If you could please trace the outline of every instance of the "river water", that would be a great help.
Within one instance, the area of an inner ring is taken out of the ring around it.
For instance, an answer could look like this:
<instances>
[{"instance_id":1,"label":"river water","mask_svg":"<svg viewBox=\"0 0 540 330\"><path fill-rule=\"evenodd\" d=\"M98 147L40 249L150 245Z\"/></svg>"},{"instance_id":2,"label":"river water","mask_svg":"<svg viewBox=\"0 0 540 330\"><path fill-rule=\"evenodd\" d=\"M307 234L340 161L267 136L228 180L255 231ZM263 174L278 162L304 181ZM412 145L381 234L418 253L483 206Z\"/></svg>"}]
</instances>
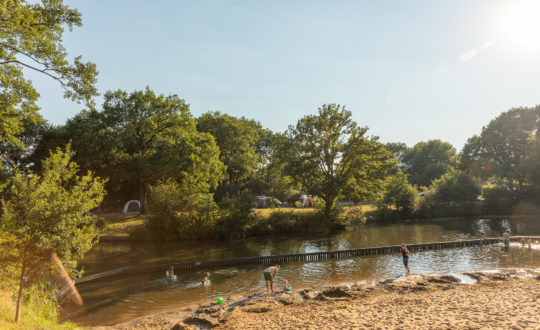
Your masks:
<instances>
[{"instance_id":1,"label":"river water","mask_svg":"<svg viewBox=\"0 0 540 330\"><path fill-rule=\"evenodd\" d=\"M333 234L322 236L313 235L299 236L276 235L231 241L183 242L154 242L102 243L93 248L81 263L88 275L125 266L130 266L257 256L303 253L394 245L470 239L478 237L478 230L483 229L489 237L500 237L508 227L513 235L531 235L540 236L540 217L531 217L465 218L440 221L434 220L400 223L370 223ZM194 305L233 295L245 295L266 290L261 265L231 267L211 272L211 286L201 287L197 285L205 274L201 272L178 273L178 282L169 283L163 274L141 274L107 280L95 287L83 288L80 292L84 301L83 308L67 308L67 319L84 326L113 324L123 322L146 315L183 306ZM499 245L480 246L417 252L411 254L409 264L412 274L448 274L474 270L488 270L504 268L522 268L538 272L540 268L540 245L538 241L531 251L516 244L504 252ZM293 288L326 285L364 280L372 281L399 276L405 272L399 254L389 255L365 256L320 261L285 263L278 275L274 286L281 288L283 279L287 279Z\"/></svg>"}]
</instances>

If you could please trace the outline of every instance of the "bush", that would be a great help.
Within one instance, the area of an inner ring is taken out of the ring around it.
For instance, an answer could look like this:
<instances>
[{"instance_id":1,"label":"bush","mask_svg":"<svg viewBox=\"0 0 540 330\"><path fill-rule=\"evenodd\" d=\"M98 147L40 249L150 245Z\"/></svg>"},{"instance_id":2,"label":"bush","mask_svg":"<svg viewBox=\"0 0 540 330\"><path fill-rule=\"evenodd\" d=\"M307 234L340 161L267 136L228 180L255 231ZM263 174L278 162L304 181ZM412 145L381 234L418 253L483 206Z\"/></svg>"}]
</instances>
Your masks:
<instances>
[{"instance_id":1,"label":"bush","mask_svg":"<svg viewBox=\"0 0 540 330\"><path fill-rule=\"evenodd\" d=\"M430 188L433 193L432 198L438 202L469 202L476 201L480 193L480 189L471 177L468 176L465 172L459 171L449 171L438 179L434 180Z\"/></svg>"},{"instance_id":2,"label":"bush","mask_svg":"<svg viewBox=\"0 0 540 330\"><path fill-rule=\"evenodd\" d=\"M167 240L178 239L203 239L215 237L214 227L219 216L219 210L216 204L213 200L213 195L208 193L194 193L172 181L168 181L149 188L149 193L148 212L149 210L148 225L152 236L156 239L163 239Z\"/></svg>"},{"instance_id":3,"label":"bush","mask_svg":"<svg viewBox=\"0 0 540 330\"><path fill-rule=\"evenodd\" d=\"M219 204L220 210L219 218L216 223L216 232L219 237L224 238L240 238L246 236L246 228L253 217L251 213L251 200L253 200L252 196L247 191L236 197L224 197Z\"/></svg>"},{"instance_id":4,"label":"bush","mask_svg":"<svg viewBox=\"0 0 540 330\"><path fill-rule=\"evenodd\" d=\"M516 193L504 185L497 185L490 187L484 187L482 193L483 201L482 208L485 213L492 214L509 214L512 208L516 204L517 198Z\"/></svg>"},{"instance_id":5,"label":"bush","mask_svg":"<svg viewBox=\"0 0 540 330\"><path fill-rule=\"evenodd\" d=\"M385 179L383 196L380 201L383 204L393 206L398 214L401 218L409 216L413 212L418 196L418 192L413 186L408 183L406 175L402 172L399 172Z\"/></svg>"}]
</instances>

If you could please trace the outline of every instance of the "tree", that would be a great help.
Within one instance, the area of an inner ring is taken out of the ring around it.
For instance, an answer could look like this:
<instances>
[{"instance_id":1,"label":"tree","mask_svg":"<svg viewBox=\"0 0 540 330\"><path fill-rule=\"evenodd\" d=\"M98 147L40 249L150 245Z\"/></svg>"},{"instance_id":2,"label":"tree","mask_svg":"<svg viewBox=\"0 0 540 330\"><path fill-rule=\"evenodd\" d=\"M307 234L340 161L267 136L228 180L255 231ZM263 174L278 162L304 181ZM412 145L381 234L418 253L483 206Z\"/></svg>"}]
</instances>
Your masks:
<instances>
[{"instance_id":1,"label":"tree","mask_svg":"<svg viewBox=\"0 0 540 330\"><path fill-rule=\"evenodd\" d=\"M116 196L121 199L138 197L145 211L148 187L171 178L183 186L189 183L192 189L199 191L206 191L217 186L223 178L224 166L219 160L219 150L211 134L197 132L196 123L189 110L189 106L176 95L157 95L147 87L146 90L129 93L121 90L106 92L102 111L90 110L84 111L68 121L63 129L63 136L60 140L71 141L76 152L76 159L83 169L93 169L99 176L111 178L107 186L112 198Z\"/></svg>"},{"instance_id":2,"label":"tree","mask_svg":"<svg viewBox=\"0 0 540 330\"><path fill-rule=\"evenodd\" d=\"M416 185L423 186L429 186L433 180L438 178L456 165L455 160L456 152L454 148L451 144L437 140L431 140L418 143L407 152L403 160L405 164L405 173L409 175L409 182Z\"/></svg>"},{"instance_id":3,"label":"tree","mask_svg":"<svg viewBox=\"0 0 540 330\"><path fill-rule=\"evenodd\" d=\"M261 160L258 153L258 145L263 130L258 122L244 118L237 118L218 112L209 112L199 117L197 121L197 130L211 134L219 147L220 153L220 160L226 167L226 177L223 183L216 192L216 197L219 201L226 193L237 195L248 181L253 178Z\"/></svg>"},{"instance_id":4,"label":"tree","mask_svg":"<svg viewBox=\"0 0 540 330\"><path fill-rule=\"evenodd\" d=\"M396 171L402 171L405 169L406 165L404 161L405 158L409 151L409 149L405 143L397 142L390 142L385 144L385 148L390 152L394 154L398 165L396 169Z\"/></svg>"},{"instance_id":5,"label":"tree","mask_svg":"<svg viewBox=\"0 0 540 330\"><path fill-rule=\"evenodd\" d=\"M388 152L376 137L365 137L368 127L359 127L352 119L352 113L340 105L332 104L324 104L318 111L318 115L310 115L299 120L295 127L289 127L289 135L292 141L291 146L291 159L287 170L299 181L307 192L321 197L325 202L325 214L329 216L337 197L356 199L372 198L381 188L385 174L396 166L392 154Z\"/></svg>"},{"instance_id":6,"label":"tree","mask_svg":"<svg viewBox=\"0 0 540 330\"><path fill-rule=\"evenodd\" d=\"M13 0L2 0L0 4L0 144L8 143L13 146L23 147L22 141L16 137L23 131L25 121L36 121L40 118L36 101L39 95L32 85L31 81L24 77L23 69L30 70L46 75L60 84L65 92L65 97L78 101L83 101L91 105L91 98L97 94L95 86L97 72L95 64L82 62L80 56L76 57L71 65L68 61L66 52L62 44L62 36L66 25L70 30L75 26L82 26L81 16L79 12L64 5L62 0L44 0L40 3L35 1Z\"/></svg>"},{"instance_id":7,"label":"tree","mask_svg":"<svg viewBox=\"0 0 540 330\"><path fill-rule=\"evenodd\" d=\"M464 147L461 158L462 168L469 168L486 167L494 174L508 181L510 187L515 188L521 191L526 180L525 174L517 168L526 156L530 145L533 141L540 125L540 106L533 108L515 108L503 113L491 121L487 126L483 127L481 134L478 136L473 136Z\"/></svg>"},{"instance_id":8,"label":"tree","mask_svg":"<svg viewBox=\"0 0 540 330\"><path fill-rule=\"evenodd\" d=\"M447 173L435 180L430 188L433 200L439 202L463 202L476 201L481 191L477 184L465 172L453 170Z\"/></svg>"},{"instance_id":9,"label":"tree","mask_svg":"<svg viewBox=\"0 0 540 330\"><path fill-rule=\"evenodd\" d=\"M97 233L94 223L96 218L86 213L100 204L104 195L103 180L93 177L91 172L79 177L77 164L71 161L73 154L68 145L64 151L58 149L43 162L43 172L40 174L16 172L11 181L8 201L2 201L2 214L0 218L0 231L10 237L11 254L16 256L11 260L19 266L19 285L15 321L19 321L21 299L24 286L33 280L39 279L39 275L43 270L43 261L53 252L57 254L71 275L75 275L77 262L92 246Z\"/></svg>"},{"instance_id":10,"label":"tree","mask_svg":"<svg viewBox=\"0 0 540 330\"><path fill-rule=\"evenodd\" d=\"M395 206L397 212L404 216L411 214L418 196L417 190L407 182L407 176L403 172L399 171L394 175L387 177L384 184L384 192L381 200L383 204Z\"/></svg>"}]
</instances>

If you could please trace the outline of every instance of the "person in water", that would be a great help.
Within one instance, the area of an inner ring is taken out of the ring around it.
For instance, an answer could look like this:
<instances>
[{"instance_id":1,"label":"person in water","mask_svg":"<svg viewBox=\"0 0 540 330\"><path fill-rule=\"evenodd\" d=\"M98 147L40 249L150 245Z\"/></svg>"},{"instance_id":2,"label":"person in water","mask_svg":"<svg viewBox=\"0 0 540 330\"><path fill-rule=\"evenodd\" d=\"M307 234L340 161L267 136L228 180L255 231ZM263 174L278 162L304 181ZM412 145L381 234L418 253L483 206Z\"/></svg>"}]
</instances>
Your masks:
<instances>
[{"instance_id":1,"label":"person in water","mask_svg":"<svg viewBox=\"0 0 540 330\"><path fill-rule=\"evenodd\" d=\"M409 266L408 265L409 251L406 247L406 244L402 243L401 246L401 250L403 261L404 266L406 271L406 275L408 275L410 272Z\"/></svg>"},{"instance_id":2,"label":"person in water","mask_svg":"<svg viewBox=\"0 0 540 330\"><path fill-rule=\"evenodd\" d=\"M206 273L205 277L201 280L200 285L205 286L211 285L210 284L210 279L209 281L210 273Z\"/></svg>"},{"instance_id":3,"label":"person in water","mask_svg":"<svg viewBox=\"0 0 540 330\"><path fill-rule=\"evenodd\" d=\"M509 248L510 240L510 231L508 228L503 234L503 238L504 248L507 250Z\"/></svg>"},{"instance_id":4,"label":"person in water","mask_svg":"<svg viewBox=\"0 0 540 330\"><path fill-rule=\"evenodd\" d=\"M479 234L480 234L482 240L483 240L487 238L487 235L485 231L483 230L479 230Z\"/></svg>"},{"instance_id":5,"label":"person in water","mask_svg":"<svg viewBox=\"0 0 540 330\"><path fill-rule=\"evenodd\" d=\"M277 273L280 269L280 265L274 265L276 266L271 266L265 269L263 273L266 283L267 291L270 292L274 292L273 285L273 281Z\"/></svg>"},{"instance_id":6,"label":"person in water","mask_svg":"<svg viewBox=\"0 0 540 330\"><path fill-rule=\"evenodd\" d=\"M177 278L175 274L174 273L174 267L172 266L171 265L166 273L166 275L167 279L171 281L176 279Z\"/></svg>"}]
</instances>

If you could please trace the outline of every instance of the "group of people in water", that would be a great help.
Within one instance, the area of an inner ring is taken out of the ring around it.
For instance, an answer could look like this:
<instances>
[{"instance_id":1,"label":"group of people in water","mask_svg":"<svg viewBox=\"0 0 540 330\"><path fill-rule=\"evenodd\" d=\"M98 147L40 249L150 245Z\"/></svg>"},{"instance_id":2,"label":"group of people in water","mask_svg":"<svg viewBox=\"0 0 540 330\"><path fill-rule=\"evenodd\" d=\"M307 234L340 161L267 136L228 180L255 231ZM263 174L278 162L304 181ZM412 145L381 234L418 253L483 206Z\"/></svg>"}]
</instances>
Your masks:
<instances>
[{"instance_id":1,"label":"group of people in water","mask_svg":"<svg viewBox=\"0 0 540 330\"><path fill-rule=\"evenodd\" d=\"M266 268L263 272L263 276L266 283L267 292L274 292L273 284L276 276L280 269L280 265L276 265ZM406 272L405 276L410 274L410 270L408 265L410 252L407 248L406 244L402 243L400 247L400 251L402 255L402 261ZM506 251L509 248L510 240L510 231L508 228L503 234L502 240ZM174 282L177 278L174 272L174 267L171 266L166 273L167 279ZM206 273L205 277L196 285L200 286L206 286L210 285L210 273ZM292 288L286 279L283 282L283 291L291 291ZM531 249L532 240L529 236L528 240L522 239L521 242L522 246L528 243L528 248ZM485 231L479 229L480 239L487 239L487 235Z\"/></svg>"}]
</instances>

